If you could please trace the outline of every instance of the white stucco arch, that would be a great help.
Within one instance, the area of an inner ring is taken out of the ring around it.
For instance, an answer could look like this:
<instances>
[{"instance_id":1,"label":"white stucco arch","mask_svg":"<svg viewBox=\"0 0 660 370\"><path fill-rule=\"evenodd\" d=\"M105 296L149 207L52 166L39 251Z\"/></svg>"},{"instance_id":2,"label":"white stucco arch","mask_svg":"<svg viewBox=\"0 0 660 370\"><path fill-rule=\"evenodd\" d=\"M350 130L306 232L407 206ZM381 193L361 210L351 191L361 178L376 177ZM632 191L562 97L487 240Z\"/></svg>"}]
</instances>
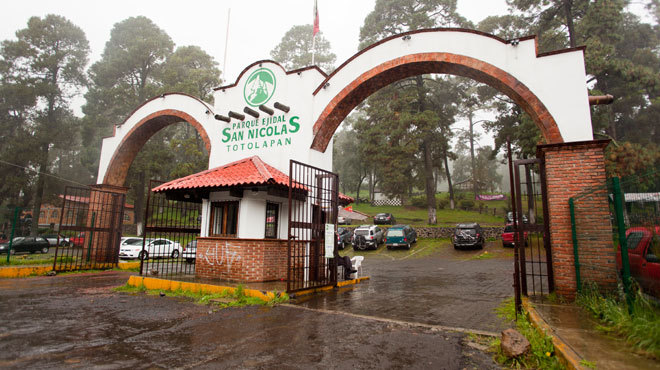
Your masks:
<instances>
[{"instance_id":1,"label":"white stucco arch","mask_svg":"<svg viewBox=\"0 0 660 370\"><path fill-rule=\"evenodd\" d=\"M583 53L583 48L569 49L538 55L536 37L530 37L508 41L478 31L461 29L431 29L414 31L387 38L360 51L339 67L320 84L314 92L314 109L313 113L315 140L312 146L315 150L325 151L332 135L345 116L366 97L380 88L399 79L424 73L444 73L462 75L490 85L514 99L536 122L548 143L593 140Z\"/></svg>"},{"instance_id":2,"label":"white stucco arch","mask_svg":"<svg viewBox=\"0 0 660 370\"><path fill-rule=\"evenodd\" d=\"M190 123L201 136L209 153L213 150L212 137L220 136L220 130L214 120L211 107L202 101L189 95L177 93L169 93L152 98L134 110L122 124L115 125L113 136L104 138L102 147L97 180L98 184L105 184L123 187L127 172L136 155L149 138L159 130L171 124L183 121Z\"/></svg>"}]
</instances>

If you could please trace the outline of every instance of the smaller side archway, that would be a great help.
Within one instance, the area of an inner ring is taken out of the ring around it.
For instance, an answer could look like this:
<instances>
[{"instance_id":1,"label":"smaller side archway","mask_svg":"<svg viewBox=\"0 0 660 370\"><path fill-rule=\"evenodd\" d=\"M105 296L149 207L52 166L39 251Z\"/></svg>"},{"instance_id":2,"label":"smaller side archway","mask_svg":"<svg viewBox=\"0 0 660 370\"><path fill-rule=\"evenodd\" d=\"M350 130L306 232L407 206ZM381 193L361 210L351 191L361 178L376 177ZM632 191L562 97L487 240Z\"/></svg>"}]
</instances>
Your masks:
<instances>
[{"instance_id":1,"label":"smaller side archway","mask_svg":"<svg viewBox=\"0 0 660 370\"><path fill-rule=\"evenodd\" d=\"M165 94L148 101L138 108L126 119L122 125L115 127L114 135L104 139L97 183L114 186L123 186L130 166L140 150L149 139L157 132L170 125L184 121L193 126L202 139L209 154L212 148L209 132L211 128L208 119L211 109L207 104L193 97L182 94Z\"/></svg>"}]
</instances>

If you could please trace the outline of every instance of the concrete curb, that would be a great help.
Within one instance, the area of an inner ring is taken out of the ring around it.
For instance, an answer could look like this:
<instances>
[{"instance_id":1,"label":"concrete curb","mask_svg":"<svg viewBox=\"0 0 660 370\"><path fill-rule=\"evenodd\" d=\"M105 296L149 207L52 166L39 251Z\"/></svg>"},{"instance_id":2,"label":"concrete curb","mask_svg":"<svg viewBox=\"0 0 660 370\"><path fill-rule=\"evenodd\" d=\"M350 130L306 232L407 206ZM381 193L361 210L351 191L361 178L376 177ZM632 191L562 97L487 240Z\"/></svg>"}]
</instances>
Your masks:
<instances>
[{"instance_id":1,"label":"concrete curb","mask_svg":"<svg viewBox=\"0 0 660 370\"><path fill-rule=\"evenodd\" d=\"M215 285L198 283L186 282L139 276L134 275L129 277L127 284L136 287L143 286L147 289L152 290L158 290L173 291L181 289L185 291L211 293L235 292L236 287L232 287ZM264 292L253 289L244 289L245 295L247 296L259 298L265 301L270 301L276 297L276 293L272 292Z\"/></svg>"},{"instance_id":2,"label":"concrete curb","mask_svg":"<svg viewBox=\"0 0 660 370\"><path fill-rule=\"evenodd\" d=\"M0 278L18 278L23 277L43 275L52 270L52 265L46 266L24 266L20 267L16 266L4 267L0 268Z\"/></svg>"},{"instance_id":3,"label":"concrete curb","mask_svg":"<svg viewBox=\"0 0 660 370\"><path fill-rule=\"evenodd\" d=\"M33 276L37 276L44 275L50 271L52 271L52 265L43 265L41 266L9 266L0 268L0 278L19 278ZM139 268L141 262L131 262L127 263L120 263L116 266L112 265L104 266L95 266L96 268L109 267L116 267L122 270L126 270L134 268Z\"/></svg>"},{"instance_id":4,"label":"concrete curb","mask_svg":"<svg viewBox=\"0 0 660 370\"><path fill-rule=\"evenodd\" d=\"M291 294L291 298L294 298L330 290L332 290L335 288L332 286L327 286L323 287L298 291ZM355 279L343 281L337 283L337 287L341 288L350 285L354 285L370 279L370 277L366 276L368 277L363 277Z\"/></svg>"},{"instance_id":5,"label":"concrete curb","mask_svg":"<svg viewBox=\"0 0 660 370\"><path fill-rule=\"evenodd\" d=\"M557 336L552 328L539 314L536 310L529 302L527 299L523 299L522 303L525 311L532 325L540 332L551 337L555 349L555 353L561 362L565 365L567 369L574 370L587 369L583 366L580 363L582 359L580 355L576 352L565 342L561 338Z\"/></svg>"}]
</instances>

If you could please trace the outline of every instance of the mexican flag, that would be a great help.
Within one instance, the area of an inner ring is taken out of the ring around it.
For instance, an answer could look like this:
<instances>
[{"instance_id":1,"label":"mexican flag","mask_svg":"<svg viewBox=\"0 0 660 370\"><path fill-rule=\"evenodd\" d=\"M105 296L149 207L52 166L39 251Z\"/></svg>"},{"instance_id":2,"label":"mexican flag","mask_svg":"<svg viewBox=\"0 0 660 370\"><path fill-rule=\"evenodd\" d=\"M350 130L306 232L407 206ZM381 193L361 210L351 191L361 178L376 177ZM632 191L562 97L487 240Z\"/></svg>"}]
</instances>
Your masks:
<instances>
[{"instance_id":1,"label":"mexican flag","mask_svg":"<svg viewBox=\"0 0 660 370\"><path fill-rule=\"evenodd\" d=\"M314 12L313 31L313 36L314 38L319 31L319 18L318 11L317 0L315 0L314 7Z\"/></svg>"}]
</instances>

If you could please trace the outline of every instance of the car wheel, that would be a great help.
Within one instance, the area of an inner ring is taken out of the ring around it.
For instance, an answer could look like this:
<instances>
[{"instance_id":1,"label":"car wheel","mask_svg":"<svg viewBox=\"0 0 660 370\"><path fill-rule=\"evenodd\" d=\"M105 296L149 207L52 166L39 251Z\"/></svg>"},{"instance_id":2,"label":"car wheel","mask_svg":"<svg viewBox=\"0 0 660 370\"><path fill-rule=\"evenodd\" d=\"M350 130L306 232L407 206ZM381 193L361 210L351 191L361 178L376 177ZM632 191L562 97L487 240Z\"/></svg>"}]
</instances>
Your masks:
<instances>
[{"instance_id":1,"label":"car wheel","mask_svg":"<svg viewBox=\"0 0 660 370\"><path fill-rule=\"evenodd\" d=\"M15 249L11 249L13 250L10 250L9 254L11 255L15 255L16 254L16 250Z\"/></svg>"},{"instance_id":2,"label":"car wheel","mask_svg":"<svg viewBox=\"0 0 660 370\"><path fill-rule=\"evenodd\" d=\"M171 256L171 258L178 258L179 256L179 251L175 249L172 253Z\"/></svg>"},{"instance_id":3,"label":"car wheel","mask_svg":"<svg viewBox=\"0 0 660 370\"><path fill-rule=\"evenodd\" d=\"M41 249L41 253L44 254L48 253L49 249L48 247L44 247Z\"/></svg>"},{"instance_id":4,"label":"car wheel","mask_svg":"<svg viewBox=\"0 0 660 370\"><path fill-rule=\"evenodd\" d=\"M407 247L407 250L410 250L411 248L411 243L408 243L406 247Z\"/></svg>"},{"instance_id":5,"label":"car wheel","mask_svg":"<svg viewBox=\"0 0 660 370\"><path fill-rule=\"evenodd\" d=\"M138 256L138 258L142 261L147 260L148 258L148 252L144 251L141 251Z\"/></svg>"},{"instance_id":6,"label":"car wheel","mask_svg":"<svg viewBox=\"0 0 660 370\"><path fill-rule=\"evenodd\" d=\"M392 250L392 246L388 245L386 246L388 250Z\"/></svg>"},{"instance_id":7,"label":"car wheel","mask_svg":"<svg viewBox=\"0 0 660 370\"><path fill-rule=\"evenodd\" d=\"M193 264L195 261L195 259L193 258L186 258L186 262L189 264Z\"/></svg>"}]
</instances>

